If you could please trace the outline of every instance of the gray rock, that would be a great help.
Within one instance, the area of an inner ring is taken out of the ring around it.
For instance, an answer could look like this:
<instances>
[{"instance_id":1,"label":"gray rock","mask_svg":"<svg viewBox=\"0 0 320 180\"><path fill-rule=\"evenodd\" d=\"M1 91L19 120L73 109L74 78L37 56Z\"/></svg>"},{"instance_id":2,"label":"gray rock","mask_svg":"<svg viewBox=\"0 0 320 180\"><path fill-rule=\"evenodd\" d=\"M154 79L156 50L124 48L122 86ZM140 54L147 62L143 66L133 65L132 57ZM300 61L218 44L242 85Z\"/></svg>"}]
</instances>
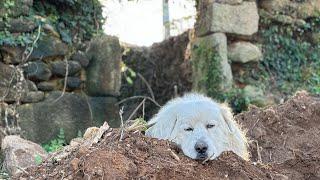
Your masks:
<instances>
[{"instance_id":1,"label":"gray rock","mask_svg":"<svg viewBox=\"0 0 320 180\"><path fill-rule=\"evenodd\" d=\"M213 32L219 32L236 34L241 35L252 35L258 31L258 26L259 18L257 6L255 2L244 2L238 5L234 5L215 3L209 3L208 7L204 8L200 11L199 18L196 25L196 34L199 36L207 35Z\"/></svg>"},{"instance_id":2,"label":"gray rock","mask_svg":"<svg viewBox=\"0 0 320 180\"><path fill-rule=\"evenodd\" d=\"M191 60L193 63L193 89L206 93L208 87L207 87L203 81L203 77L207 77L208 71L213 71L213 69L208 69L208 63L210 62L205 62L205 60L197 55L198 48L207 48L211 50L211 53L217 53L217 57L219 57L221 65L221 71L222 83L218 86L220 86L221 90L226 90L231 88L233 81L232 73L230 64L228 63L227 52L227 39L225 34L221 33L217 33L196 39L193 46ZM204 53L210 53L209 51Z\"/></svg>"},{"instance_id":3,"label":"gray rock","mask_svg":"<svg viewBox=\"0 0 320 180\"><path fill-rule=\"evenodd\" d=\"M53 74L58 76L63 77L66 75L66 65L67 65L65 61L55 61L51 63L51 67L52 71ZM76 61L67 61L68 63L68 75L72 76L73 75L77 73L81 70L81 65Z\"/></svg>"},{"instance_id":4,"label":"gray rock","mask_svg":"<svg viewBox=\"0 0 320 180\"><path fill-rule=\"evenodd\" d=\"M88 95L93 96L106 96L111 95L115 96L119 95L119 92L121 84L121 71L120 67L121 61L121 55L122 57L121 49L118 38L106 35L100 35L91 40L91 42L87 51L87 54L90 61L89 65L87 68L86 73L87 77L86 82L86 91Z\"/></svg>"},{"instance_id":5,"label":"gray rock","mask_svg":"<svg viewBox=\"0 0 320 180\"><path fill-rule=\"evenodd\" d=\"M55 89L56 85L56 83L54 82L41 82L37 84L38 89L42 91L51 91Z\"/></svg>"},{"instance_id":6,"label":"gray rock","mask_svg":"<svg viewBox=\"0 0 320 180\"><path fill-rule=\"evenodd\" d=\"M36 61L32 62L28 62L23 68L24 73L26 78L35 81L45 81L49 80L52 74L48 66L48 65L41 61Z\"/></svg>"},{"instance_id":7,"label":"gray rock","mask_svg":"<svg viewBox=\"0 0 320 180\"><path fill-rule=\"evenodd\" d=\"M15 3L14 4L14 6L10 8L9 9L4 6L3 6L6 1L7 0L0 0L0 5L1 3L0 10L0 17L4 17L6 14L11 17L17 17L23 15L29 15L30 11L30 7L31 8L33 4L33 0L12 0L11 2Z\"/></svg>"},{"instance_id":8,"label":"gray rock","mask_svg":"<svg viewBox=\"0 0 320 180\"><path fill-rule=\"evenodd\" d=\"M30 57L30 60L41 59L43 59L55 57L61 57L65 56L68 52L68 46L64 43L58 38L51 35L46 35L40 39L37 46L33 51Z\"/></svg>"},{"instance_id":9,"label":"gray rock","mask_svg":"<svg viewBox=\"0 0 320 180\"><path fill-rule=\"evenodd\" d=\"M255 45L249 42L239 41L241 42L236 42L229 45L228 50L228 58L233 62L240 62L242 63L253 62L251 61L256 62L262 59L262 53L260 49Z\"/></svg>"},{"instance_id":10,"label":"gray rock","mask_svg":"<svg viewBox=\"0 0 320 180\"><path fill-rule=\"evenodd\" d=\"M90 109L91 107L93 115L95 122L94 126L101 126L106 119L108 123L111 127L120 127L120 123L119 116L118 111L119 113L119 107L116 105L114 105L118 102L116 98L112 97L89 97Z\"/></svg>"},{"instance_id":11,"label":"gray rock","mask_svg":"<svg viewBox=\"0 0 320 180\"><path fill-rule=\"evenodd\" d=\"M8 65L6 65L0 62L0 101L11 102L17 101L17 97L23 96L29 91L28 89L28 85L24 78L23 78L19 72L15 67ZM23 91L18 90L21 89L18 87L22 87Z\"/></svg>"},{"instance_id":12,"label":"gray rock","mask_svg":"<svg viewBox=\"0 0 320 180\"><path fill-rule=\"evenodd\" d=\"M26 80L29 91L37 91L38 89L36 85L33 81L27 80Z\"/></svg>"},{"instance_id":13,"label":"gray rock","mask_svg":"<svg viewBox=\"0 0 320 180\"><path fill-rule=\"evenodd\" d=\"M85 53L81 51L78 51L71 56L71 60L79 62L83 68L86 68L89 64L89 60Z\"/></svg>"},{"instance_id":14,"label":"gray rock","mask_svg":"<svg viewBox=\"0 0 320 180\"><path fill-rule=\"evenodd\" d=\"M265 95L263 90L261 88L251 85L247 85L243 90L243 96L250 101L250 104L253 104L259 107L265 107L265 106L274 104L274 100L273 97L269 97Z\"/></svg>"},{"instance_id":15,"label":"gray rock","mask_svg":"<svg viewBox=\"0 0 320 180\"><path fill-rule=\"evenodd\" d=\"M44 98L45 97L44 92L40 91L34 91L30 92L26 93L26 94L21 100L22 103L33 103L42 101Z\"/></svg>"},{"instance_id":16,"label":"gray rock","mask_svg":"<svg viewBox=\"0 0 320 180\"><path fill-rule=\"evenodd\" d=\"M76 94L66 92L61 98L61 91L55 91L49 93L45 100L41 102L23 105L18 107L18 112L20 115L20 121L19 121L23 134L26 138L39 143L45 143L56 137L61 127L64 131L67 142L69 142L72 138L76 137L79 131L84 132L86 128L96 125L96 126L100 126L102 121L113 122L118 122L118 111L117 106L114 105L115 100L109 102L102 97L102 100L98 101L89 100L90 98L83 97ZM110 111L114 109L114 113Z\"/></svg>"},{"instance_id":17,"label":"gray rock","mask_svg":"<svg viewBox=\"0 0 320 180\"><path fill-rule=\"evenodd\" d=\"M318 0L297 1L283 0L262 0L259 4L261 8L273 14L282 14L292 16L293 19L306 19L319 16L320 8L320 1Z\"/></svg>"},{"instance_id":18,"label":"gray rock","mask_svg":"<svg viewBox=\"0 0 320 180\"><path fill-rule=\"evenodd\" d=\"M22 62L23 60L23 54L25 50L24 48L15 46L1 46L0 48L0 52L3 58L3 62L7 64L18 64Z\"/></svg>"},{"instance_id":19,"label":"gray rock","mask_svg":"<svg viewBox=\"0 0 320 180\"><path fill-rule=\"evenodd\" d=\"M68 77L67 80L67 88L71 89L75 89L80 88L82 82L80 78L78 77ZM64 79L63 82L64 84Z\"/></svg>"},{"instance_id":20,"label":"gray rock","mask_svg":"<svg viewBox=\"0 0 320 180\"><path fill-rule=\"evenodd\" d=\"M33 31L36 27L36 23L34 21L21 17L20 17L16 19L10 19L9 21L9 25L7 29L9 32L14 33L18 33L29 32ZM0 22L0 31L4 30L6 26L5 26L3 21L3 26L2 24L1 26L2 22Z\"/></svg>"},{"instance_id":21,"label":"gray rock","mask_svg":"<svg viewBox=\"0 0 320 180\"><path fill-rule=\"evenodd\" d=\"M37 144L14 135L10 135L5 137L2 142L1 148L4 158L4 160L3 165L9 174L9 175L14 176L20 173L22 173L22 168L24 170L30 167L38 165L38 163L42 163L40 161L45 159L47 157L47 153L43 150L41 146Z\"/></svg>"}]
</instances>

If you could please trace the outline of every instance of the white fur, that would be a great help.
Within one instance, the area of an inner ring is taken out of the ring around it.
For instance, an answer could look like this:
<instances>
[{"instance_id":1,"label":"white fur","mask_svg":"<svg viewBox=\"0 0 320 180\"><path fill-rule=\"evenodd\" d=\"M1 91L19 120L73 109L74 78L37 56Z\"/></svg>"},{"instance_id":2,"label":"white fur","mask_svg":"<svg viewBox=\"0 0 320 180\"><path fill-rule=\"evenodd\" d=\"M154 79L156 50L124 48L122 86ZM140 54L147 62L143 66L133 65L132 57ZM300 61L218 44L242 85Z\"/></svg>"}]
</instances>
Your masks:
<instances>
[{"instance_id":1,"label":"white fur","mask_svg":"<svg viewBox=\"0 0 320 180\"><path fill-rule=\"evenodd\" d=\"M224 151L232 151L244 159L248 160L247 141L238 124L234 121L233 116L229 108L225 105L216 103L211 99L200 94L196 93L189 93L180 98L176 98L170 101L164 106L161 109L148 123L151 127L146 131L146 135L160 139L167 139L176 143L180 146L185 155L196 160L198 154L194 147L199 140L206 143L208 146L207 154L210 159L214 159ZM214 124L213 128L207 128L207 124ZM188 128L193 128L193 131L187 131Z\"/></svg>"}]
</instances>

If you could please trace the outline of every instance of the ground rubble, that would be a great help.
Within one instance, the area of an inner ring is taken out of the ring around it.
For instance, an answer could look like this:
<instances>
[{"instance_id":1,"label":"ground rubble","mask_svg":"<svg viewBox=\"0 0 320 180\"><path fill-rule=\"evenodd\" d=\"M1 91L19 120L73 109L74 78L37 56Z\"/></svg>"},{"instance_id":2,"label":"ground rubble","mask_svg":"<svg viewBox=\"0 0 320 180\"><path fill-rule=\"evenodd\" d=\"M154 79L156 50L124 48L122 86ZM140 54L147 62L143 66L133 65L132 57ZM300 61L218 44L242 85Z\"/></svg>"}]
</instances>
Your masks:
<instances>
[{"instance_id":1,"label":"ground rubble","mask_svg":"<svg viewBox=\"0 0 320 180\"><path fill-rule=\"evenodd\" d=\"M197 161L188 158L173 144L167 141L150 138L143 135L140 131L132 132L124 132L121 139L121 130L103 126L95 137L69 146L61 152L56 153L46 160L38 167L29 168L26 172L15 179L185 179L308 179L320 179L320 141L320 98L310 96L304 92L300 92L283 104L262 109L255 108L236 116L236 120L248 131L247 135L250 140L249 144L251 156L251 161L245 161L231 152L225 152L215 160L205 162Z\"/></svg>"}]
</instances>

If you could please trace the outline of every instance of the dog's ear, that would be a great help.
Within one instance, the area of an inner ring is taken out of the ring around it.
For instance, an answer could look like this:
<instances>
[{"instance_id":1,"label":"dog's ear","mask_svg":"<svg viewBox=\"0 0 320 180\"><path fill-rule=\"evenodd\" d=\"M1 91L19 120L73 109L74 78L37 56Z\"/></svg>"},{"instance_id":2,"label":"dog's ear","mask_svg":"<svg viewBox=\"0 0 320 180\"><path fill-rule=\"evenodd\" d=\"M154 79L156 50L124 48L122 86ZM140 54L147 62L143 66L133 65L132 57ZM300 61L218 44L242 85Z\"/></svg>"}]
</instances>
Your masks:
<instances>
[{"instance_id":1,"label":"dog's ear","mask_svg":"<svg viewBox=\"0 0 320 180\"><path fill-rule=\"evenodd\" d=\"M173 139L172 134L176 126L177 122L177 117L175 113L169 108L165 109L161 109L157 115L151 119L148 123L149 128L146 132L146 135L152 137L163 139Z\"/></svg>"},{"instance_id":2,"label":"dog's ear","mask_svg":"<svg viewBox=\"0 0 320 180\"><path fill-rule=\"evenodd\" d=\"M235 130L234 124L232 111L231 110L228 106L227 104L220 104L220 108L222 116L228 127L230 133L233 133Z\"/></svg>"}]
</instances>

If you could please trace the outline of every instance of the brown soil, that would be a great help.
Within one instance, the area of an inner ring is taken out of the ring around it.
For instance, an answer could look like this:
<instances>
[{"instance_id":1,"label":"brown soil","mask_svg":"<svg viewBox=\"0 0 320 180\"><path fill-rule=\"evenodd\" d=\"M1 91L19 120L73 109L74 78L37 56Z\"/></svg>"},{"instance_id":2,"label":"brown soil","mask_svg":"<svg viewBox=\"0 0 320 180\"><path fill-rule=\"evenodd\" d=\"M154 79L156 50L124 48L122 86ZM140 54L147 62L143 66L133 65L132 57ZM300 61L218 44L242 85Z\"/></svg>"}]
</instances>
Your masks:
<instances>
[{"instance_id":1,"label":"brown soil","mask_svg":"<svg viewBox=\"0 0 320 180\"><path fill-rule=\"evenodd\" d=\"M253 107L249 111L236 116L236 118L248 131L247 136L251 138L250 148L253 161L262 161L262 163L271 163L277 169L281 169L282 173L292 178L299 179L320 179L320 98L308 96L305 92L299 92L285 103L277 106L274 106L263 109Z\"/></svg>"},{"instance_id":2,"label":"brown soil","mask_svg":"<svg viewBox=\"0 0 320 180\"><path fill-rule=\"evenodd\" d=\"M248 131L248 135L251 139L250 148L253 160L246 162L233 153L227 152L221 155L218 159L204 163L192 160L186 157L172 144L166 141L147 138L139 132L133 133L125 133L123 141L119 141L120 132L115 129L105 135L100 142L89 148L82 146L73 151L66 157L59 161L50 159L38 167L27 170L29 174L24 174L23 177L28 178L32 177L36 179L153 179L271 179L320 179L320 98L311 97L303 93L299 93L293 98L281 105L263 109L253 108L248 112L240 114L236 118ZM260 160L262 163L255 163Z\"/></svg>"}]
</instances>

